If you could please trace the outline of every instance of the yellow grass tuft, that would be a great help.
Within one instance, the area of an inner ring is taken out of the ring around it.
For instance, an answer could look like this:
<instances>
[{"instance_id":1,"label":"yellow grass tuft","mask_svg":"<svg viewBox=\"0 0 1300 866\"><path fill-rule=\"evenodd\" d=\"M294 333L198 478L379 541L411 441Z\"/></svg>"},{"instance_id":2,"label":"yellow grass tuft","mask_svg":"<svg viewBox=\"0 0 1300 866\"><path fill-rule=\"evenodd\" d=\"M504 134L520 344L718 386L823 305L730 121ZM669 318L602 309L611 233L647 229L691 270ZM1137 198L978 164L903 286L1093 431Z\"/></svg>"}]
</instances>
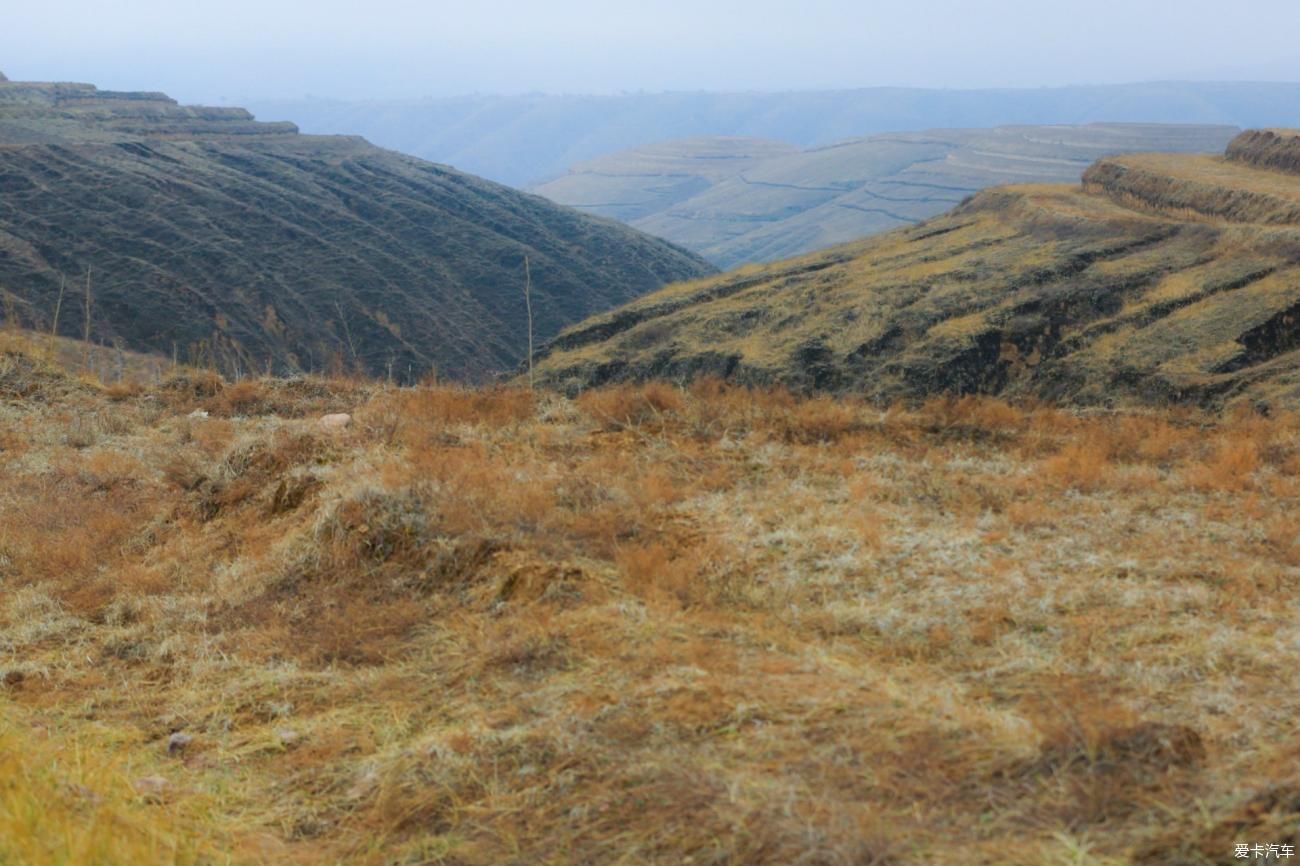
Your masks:
<instances>
[{"instance_id":1,"label":"yellow grass tuft","mask_svg":"<svg viewBox=\"0 0 1300 866\"><path fill-rule=\"evenodd\" d=\"M0 862L20 864L131 866L138 864L164 864L184 866L233 862L208 835L203 804L180 789L173 772L164 777L142 765L131 766L117 757L125 746L108 732L87 730L67 737L21 721L19 715L6 713L0 720Z\"/></svg>"}]
</instances>

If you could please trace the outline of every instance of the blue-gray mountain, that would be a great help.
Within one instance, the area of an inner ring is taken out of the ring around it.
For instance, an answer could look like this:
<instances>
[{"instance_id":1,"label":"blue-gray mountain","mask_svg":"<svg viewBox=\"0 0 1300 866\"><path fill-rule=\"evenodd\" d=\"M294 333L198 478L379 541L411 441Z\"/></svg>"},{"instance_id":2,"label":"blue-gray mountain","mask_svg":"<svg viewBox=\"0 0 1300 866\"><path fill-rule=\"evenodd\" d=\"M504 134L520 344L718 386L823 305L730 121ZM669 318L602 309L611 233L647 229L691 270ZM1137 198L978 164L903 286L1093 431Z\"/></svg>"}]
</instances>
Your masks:
<instances>
[{"instance_id":1,"label":"blue-gray mountain","mask_svg":"<svg viewBox=\"0 0 1300 866\"><path fill-rule=\"evenodd\" d=\"M1300 114L1300 84L1165 82L1016 90L936 90L892 88L780 93L671 93L598 96L564 95L473 96L405 101L338 101L322 99L251 101L248 106L261 118L294 120L308 132L361 134L376 143L516 186L537 184L565 172L570 166L595 157L664 140L703 136L738 136L773 139L807 148L874 133L941 128L982 128L1012 124L1073 124L1111 122L1220 124L1241 127L1293 126Z\"/></svg>"}]
</instances>

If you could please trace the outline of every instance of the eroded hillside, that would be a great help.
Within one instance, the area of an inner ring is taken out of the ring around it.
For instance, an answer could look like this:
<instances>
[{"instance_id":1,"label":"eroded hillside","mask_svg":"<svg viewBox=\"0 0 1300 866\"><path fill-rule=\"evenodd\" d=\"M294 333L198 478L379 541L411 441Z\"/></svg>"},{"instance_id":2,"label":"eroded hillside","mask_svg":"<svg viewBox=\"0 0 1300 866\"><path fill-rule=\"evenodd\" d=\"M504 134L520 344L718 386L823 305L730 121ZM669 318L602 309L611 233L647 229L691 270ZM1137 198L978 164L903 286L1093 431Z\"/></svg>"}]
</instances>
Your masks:
<instances>
[{"instance_id":1,"label":"eroded hillside","mask_svg":"<svg viewBox=\"0 0 1300 866\"><path fill-rule=\"evenodd\" d=\"M82 336L89 271L91 339L159 353L235 373L357 368L406 380L434 369L445 375L478 379L516 364L526 352L525 257L532 270L536 337L671 281L712 269L689 253L606 220L595 219L454 170L377 148L358 138L302 136L291 123L260 123L242 109L181 106L161 94L101 92L88 85L0 83L0 283L6 314L46 331L60 310L59 331Z\"/></svg>"},{"instance_id":2,"label":"eroded hillside","mask_svg":"<svg viewBox=\"0 0 1300 866\"><path fill-rule=\"evenodd\" d=\"M1234 142L1227 158L1193 155L1133 155L1102 159L1087 171L1082 186L1016 186L983 192L947 214L919 226L807 257L671 287L566 331L550 346L541 367L544 381L570 390L610 381L719 375L740 381L863 394L878 400L946 392L1040 397L1080 404L1185 401L1211 405L1245 401L1262 406L1300 406L1300 176L1282 171L1297 140L1293 133L1245 134Z\"/></svg>"}]
</instances>

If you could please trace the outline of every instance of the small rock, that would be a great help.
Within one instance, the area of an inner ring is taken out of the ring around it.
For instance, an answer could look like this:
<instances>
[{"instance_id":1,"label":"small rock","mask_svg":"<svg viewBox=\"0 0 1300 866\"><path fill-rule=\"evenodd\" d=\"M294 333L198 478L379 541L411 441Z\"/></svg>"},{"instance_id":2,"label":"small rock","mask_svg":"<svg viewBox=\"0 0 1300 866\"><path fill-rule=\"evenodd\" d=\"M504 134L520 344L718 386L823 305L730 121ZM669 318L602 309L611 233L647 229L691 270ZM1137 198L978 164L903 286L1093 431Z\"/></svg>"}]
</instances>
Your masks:
<instances>
[{"instance_id":1,"label":"small rock","mask_svg":"<svg viewBox=\"0 0 1300 866\"><path fill-rule=\"evenodd\" d=\"M273 718L284 718L290 716L293 711L293 704L289 701L270 701L263 705L266 712Z\"/></svg>"},{"instance_id":2,"label":"small rock","mask_svg":"<svg viewBox=\"0 0 1300 866\"><path fill-rule=\"evenodd\" d=\"M288 748L299 742L301 738L301 734L296 730L289 728L277 728L274 733L279 745L284 748Z\"/></svg>"},{"instance_id":3,"label":"small rock","mask_svg":"<svg viewBox=\"0 0 1300 866\"><path fill-rule=\"evenodd\" d=\"M327 429L341 429L348 426L352 420L351 414L345 413L333 413L322 416L319 421L320 426Z\"/></svg>"},{"instance_id":4,"label":"small rock","mask_svg":"<svg viewBox=\"0 0 1300 866\"><path fill-rule=\"evenodd\" d=\"M132 786L136 793L148 801L155 803L160 802L169 785L168 780L160 776L145 776L133 781Z\"/></svg>"},{"instance_id":5,"label":"small rock","mask_svg":"<svg viewBox=\"0 0 1300 866\"><path fill-rule=\"evenodd\" d=\"M167 744L167 750L168 754L176 754L184 750L193 740L192 736L182 732L174 732L168 737Z\"/></svg>"},{"instance_id":6,"label":"small rock","mask_svg":"<svg viewBox=\"0 0 1300 866\"><path fill-rule=\"evenodd\" d=\"M102 798L93 790L83 785L76 783L69 783L67 787L70 794L79 799L95 805L100 802Z\"/></svg>"}]
</instances>

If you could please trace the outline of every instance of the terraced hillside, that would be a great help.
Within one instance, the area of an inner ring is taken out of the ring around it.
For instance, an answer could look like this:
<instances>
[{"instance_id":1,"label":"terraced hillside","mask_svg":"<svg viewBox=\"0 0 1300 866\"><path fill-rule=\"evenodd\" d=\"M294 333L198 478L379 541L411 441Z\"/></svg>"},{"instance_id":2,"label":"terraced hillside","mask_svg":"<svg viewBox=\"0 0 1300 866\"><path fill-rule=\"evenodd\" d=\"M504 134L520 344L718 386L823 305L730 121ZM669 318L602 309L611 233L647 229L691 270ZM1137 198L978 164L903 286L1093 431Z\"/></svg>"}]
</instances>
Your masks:
<instances>
[{"instance_id":1,"label":"terraced hillside","mask_svg":"<svg viewBox=\"0 0 1300 866\"><path fill-rule=\"evenodd\" d=\"M877 135L806 150L762 140L733 138L688 139L637 148L579 164L564 175L534 188L535 192L590 213L613 217L695 251L723 267L790 257L921 221L939 214L981 189L1002 184L1032 182L1076 182L1091 163L1104 156L1136 151L1219 152L1239 130L1230 126L1135 124L1093 124L1084 126L1032 126L945 130Z\"/></svg>"},{"instance_id":2,"label":"terraced hillside","mask_svg":"<svg viewBox=\"0 0 1300 866\"><path fill-rule=\"evenodd\" d=\"M59 310L59 333L81 336L85 325L85 281L90 272L90 337L239 373L270 368L278 372L345 367L412 378L432 368L456 377L477 378L514 366L526 352L525 257L531 266L537 337L671 281L710 272L708 264L688 253L632 230L447 168L377 148L359 138L303 136L290 123L260 123L243 109L183 107L161 94L104 92L89 85L0 83L0 283L7 317L47 330Z\"/></svg>"},{"instance_id":3,"label":"terraced hillside","mask_svg":"<svg viewBox=\"0 0 1300 866\"><path fill-rule=\"evenodd\" d=\"M534 192L584 211L631 222L660 215L678 203L688 202L717 185L758 169L772 160L797 156L802 151L794 145L780 141L756 138L717 136L665 141L601 156L574 166L563 175L531 188Z\"/></svg>"},{"instance_id":4,"label":"terraced hillside","mask_svg":"<svg viewBox=\"0 0 1300 866\"><path fill-rule=\"evenodd\" d=\"M1133 155L1101 159L1086 172L1081 186L1026 185L989 190L931 222L806 257L667 288L566 331L547 348L540 368L545 382L571 390L614 380L693 377L711 373L750 383L783 383L794 388L864 393L875 399L909 398L939 392L1034 396L1081 404L1188 401L1214 406L1246 400L1258 406L1300 406L1300 174L1281 171L1300 151L1297 132L1246 133L1234 140L1226 157L1191 155Z\"/></svg>"}]
</instances>

